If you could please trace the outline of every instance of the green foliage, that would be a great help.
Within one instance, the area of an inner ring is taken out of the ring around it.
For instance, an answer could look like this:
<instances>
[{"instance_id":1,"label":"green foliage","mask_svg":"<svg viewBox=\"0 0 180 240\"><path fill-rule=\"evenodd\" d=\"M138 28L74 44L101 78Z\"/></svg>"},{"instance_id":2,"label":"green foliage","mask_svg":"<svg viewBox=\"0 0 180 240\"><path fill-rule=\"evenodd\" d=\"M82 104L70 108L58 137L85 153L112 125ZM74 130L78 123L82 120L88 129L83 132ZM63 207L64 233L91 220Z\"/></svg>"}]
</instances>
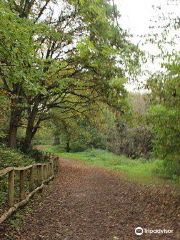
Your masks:
<instances>
[{"instance_id":1,"label":"green foliage","mask_svg":"<svg viewBox=\"0 0 180 240\"><path fill-rule=\"evenodd\" d=\"M66 148L66 143L69 142L71 151L73 152L82 151L92 147L97 148L107 149L111 140L114 140L116 127L115 124L115 113L113 113L112 109L108 108L106 105L100 104L97 109L91 110L78 116L74 116L74 118L63 118L64 115L60 114L62 113L56 109L52 113L51 128L55 138L59 137L60 141L60 145L62 148Z\"/></svg>"},{"instance_id":2,"label":"green foliage","mask_svg":"<svg viewBox=\"0 0 180 240\"><path fill-rule=\"evenodd\" d=\"M0 146L0 169L3 169L7 167L12 167L12 166L16 167L21 166L27 166L32 164L35 163L35 160L29 156L25 155L21 153L17 150L11 150L7 148L4 146Z\"/></svg>"},{"instance_id":3,"label":"green foliage","mask_svg":"<svg viewBox=\"0 0 180 240\"><path fill-rule=\"evenodd\" d=\"M49 161L49 158L43 155L43 153L37 149L36 150L33 146L33 144L27 149L26 153L23 152L23 148L24 138L19 138L18 141L17 146L17 150L12 150L12 151L8 149L10 153L12 152L16 152L18 150L20 154L24 156L24 162L29 162L28 159L33 159L33 161L37 163L41 162L45 162ZM27 166L27 163L26 164Z\"/></svg>"},{"instance_id":4,"label":"green foliage","mask_svg":"<svg viewBox=\"0 0 180 240\"><path fill-rule=\"evenodd\" d=\"M180 70L179 57L173 63L166 66L168 72L166 74L160 73L155 76L148 82L149 86L152 90L152 106L149 110L148 118L153 130L156 136L154 143L154 151L156 155L164 159L165 159L165 167L170 175L175 175L180 176L180 120L180 85Z\"/></svg>"},{"instance_id":5,"label":"green foliage","mask_svg":"<svg viewBox=\"0 0 180 240\"><path fill-rule=\"evenodd\" d=\"M36 149L32 149L32 148L26 153L28 154L24 154L19 150L10 150L10 149L6 147L1 145L0 148L0 170L9 167L13 167L26 166L39 162L44 162L48 161L48 158L43 156L43 153Z\"/></svg>"},{"instance_id":6,"label":"green foliage","mask_svg":"<svg viewBox=\"0 0 180 240\"><path fill-rule=\"evenodd\" d=\"M49 161L49 158L44 156L43 157L43 153L36 149L31 148L30 147L26 153L26 155L33 159L38 163L41 162L45 162Z\"/></svg>"},{"instance_id":7,"label":"green foliage","mask_svg":"<svg viewBox=\"0 0 180 240\"><path fill-rule=\"evenodd\" d=\"M0 66L2 82L4 86L4 90L9 90L9 94L14 88L13 84L22 84L25 91L30 92L28 91L35 90L35 85L33 88L33 83L37 83L37 76L33 76L38 72L36 66L35 68L35 63L37 60L35 52L35 47L33 39L35 32L33 21L28 19L22 19L12 12L4 1L2 1L0 7L0 29L1 33L0 38L0 50L1 68ZM36 29L36 34L39 32L38 25ZM36 91L37 89L37 84L36 85Z\"/></svg>"}]
</instances>

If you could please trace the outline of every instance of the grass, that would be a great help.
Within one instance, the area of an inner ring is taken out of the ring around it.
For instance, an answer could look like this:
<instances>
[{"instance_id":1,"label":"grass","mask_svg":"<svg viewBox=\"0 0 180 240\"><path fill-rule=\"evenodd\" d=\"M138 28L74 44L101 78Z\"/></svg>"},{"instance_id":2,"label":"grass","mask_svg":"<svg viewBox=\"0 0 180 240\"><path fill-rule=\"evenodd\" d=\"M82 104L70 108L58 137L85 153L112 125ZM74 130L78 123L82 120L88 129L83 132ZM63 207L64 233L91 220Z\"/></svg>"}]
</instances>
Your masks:
<instances>
[{"instance_id":1,"label":"grass","mask_svg":"<svg viewBox=\"0 0 180 240\"><path fill-rule=\"evenodd\" d=\"M166 177L163 166L163 161L158 159L154 160L149 160L142 158L134 160L126 157L122 155L123 156L118 156L110 152L104 150L96 149L90 149L84 152L72 153L65 153L62 148L57 147L47 146L43 151L51 152L65 158L73 159L84 162L91 165L102 167L109 169L121 171L121 172L125 173L126 177L131 180L147 184L164 184L168 185L173 182L164 178Z\"/></svg>"}]
</instances>

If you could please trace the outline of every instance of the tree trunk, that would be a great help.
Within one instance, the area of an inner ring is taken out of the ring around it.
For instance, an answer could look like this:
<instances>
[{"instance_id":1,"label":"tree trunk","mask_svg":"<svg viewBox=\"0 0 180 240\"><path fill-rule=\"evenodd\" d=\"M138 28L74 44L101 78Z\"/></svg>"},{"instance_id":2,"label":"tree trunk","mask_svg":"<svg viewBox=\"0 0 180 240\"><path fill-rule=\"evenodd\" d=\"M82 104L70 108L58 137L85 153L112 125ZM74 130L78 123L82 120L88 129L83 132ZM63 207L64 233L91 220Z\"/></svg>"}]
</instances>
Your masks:
<instances>
[{"instance_id":1,"label":"tree trunk","mask_svg":"<svg viewBox=\"0 0 180 240\"><path fill-rule=\"evenodd\" d=\"M32 122L28 120L28 124L26 129L26 133L22 149L25 153L30 147L32 138L33 125Z\"/></svg>"},{"instance_id":2,"label":"tree trunk","mask_svg":"<svg viewBox=\"0 0 180 240\"><path fill-rule=\"evenodd\" d=\"M28 121L26 129L26 133L24 141L22 148L23 151L26 152L27 152L27 151L30 147L32 139L34 135L33 133L34 129L34 124L38 111L38 107L37 109L38 104L35 104L32 111L29 108Z\"/></svg>"},{"instance_id":3,"label":"tree trunk","mask_svg":"<svg viewBox=\"0 0 180 240\"><path fill-rule=\"evenodd\" d=\"M68 138L66 146L66 152L69 153L71 149L70 148L70 142L69 138Z\"/></svg>"},{"instance_id":4,"label":"tree trunk","mask_svg":"<svg viewBox=\"0 0 180 240\"><path fill-rule=\"evenodd\" d=\"M54 141L53 145L55 146L60 145L60 139L59 135L55 135Z\"/></svg>"},{"instance_id":5,"label":"tree trunk","mask_svg":"<svg viewBox=\"0 0 180 240\"><path fill-rule=\"evenodd\" d=\"M16 148L17 138L18 121L18 117L16 116L11 116L10 122L9 133L8 146L11 150L12 149Z\"/></svg>"},{"instance_id":6,"label":"tree trunk","mask_svg":"<svg viewBox=\"0 0 180 240\"><path fill-rule=\"evenodd\" d=\"M17 107L17 103L18 103L15 99L11 100L11 111L10 122L9 131L8 146L11 150L12 149L16 148L17 142L17 132L19 124L21 117L21 109L20 111Z\"/></svg>"}]
</instances>

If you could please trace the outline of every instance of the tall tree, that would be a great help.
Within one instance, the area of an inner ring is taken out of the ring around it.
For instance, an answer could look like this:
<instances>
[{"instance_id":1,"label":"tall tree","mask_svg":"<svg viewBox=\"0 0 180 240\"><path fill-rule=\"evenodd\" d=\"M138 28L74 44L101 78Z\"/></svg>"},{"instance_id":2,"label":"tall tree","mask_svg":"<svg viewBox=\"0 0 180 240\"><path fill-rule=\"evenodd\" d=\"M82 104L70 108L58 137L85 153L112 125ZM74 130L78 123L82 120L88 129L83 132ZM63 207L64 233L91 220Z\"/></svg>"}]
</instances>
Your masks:
<instances>
[{"instance_id":1,"label":"tall tree","mask_svg":"<svg viewBox=\"0 0 180 240\"><path fill-rule=\"evenodd\" d=\"M95 2L89 1L64 1L65 7L56 18L52 1L9 1L10 7L15 16L18 13L20 19L23 18L23 22L27 22L24 19L34 24L30 39L33 43L28 45L36 52L30 55L36 57L32 64L24 64L23 71L27 71L31 75L26 86L23 85L23 77L18 81L18 85L21 91L18 90L18 98L16 98L16 109L11 111L17 115L16 123L16 130L13 137L9 136L9 147L15 147L17 127L23 111L27 110L27 127L24 145L25 149L29 146L31 141L39 126L40 122L47 118L47 114L50 109L56 107L62 108L66 111L79 111L79 104L82 110L95 100L100 99L114 105L117 97L125 94L124 87L123 70L120 66L129 59L133 59L134 63L138 59L137 48L126 40L126 33L115 23L118 16L117 8L108 1L99 0ZM37 30L38 23L47 23L43 33ZM30 85L34 91L25 91ZM48 17L44 17L43 12L49 13ZM29 57L27 57L22 63L25 61L29 62Z\"/></svg>"},{"instance_id":2,"label":"tall tree","mask_svg":"<svg viewBox=\"0 0 180 240\"><path fill-rule=\"evenodd\" d=\"M40 39L41 43L47 51L41 53L41 57L48 61L48 66L43 70L50 73L50 81L46 84L48 92L45 97L43 96L36 97L34 105L40 116L37 122L43 120L42 111L47 110L53 107L58 107L73 110L75 110L78 104L86 105L98 99L109 101L116 98L116 96L125 93L123 85L124 82L122 69L118 66L118 62L121 63L127 60L122 50L127 49L131 50L131 53L135 55L137 49L125 40L125 33L115 25L115 14L117 14L116 8L103 1L97 1L95 4L90 1L88 3L83 1L79 3L71 1L74 5L68 5L70 10L68 16L66 12L61 14L56 23L54 34L45 38ZM29 145L30 137L33 127L33 117L30 117L30 121L31 129L26 133L25 145ZM38 104L45 106L38 111ZM117 60L120 55L120 60Z\"/></svg>"},{"instance_id":3,"label":"tall tree","mask_svg":"<svg viewBox=\"0 0 180 240\"><path fill-rule=\"evenodd\" d=\"M34 81L34 77L36 74L36 70L35 63L37 59L34 49L34 42L32 37L34 32L32 21L27 19L23 20L21 19L15 14L10 10L8 4L5 2L1 2L0 15L0 27L1 31L0 40L0 83L1 91L6 92L6 97L9 97L11 104L11 115L9 133L9 147L12 148L16 146L16 142L17 130L23 109L22 106L24 104L23 100L23 96L28 92L35 89L32 88Z\"/></svg>"}]
</instances>

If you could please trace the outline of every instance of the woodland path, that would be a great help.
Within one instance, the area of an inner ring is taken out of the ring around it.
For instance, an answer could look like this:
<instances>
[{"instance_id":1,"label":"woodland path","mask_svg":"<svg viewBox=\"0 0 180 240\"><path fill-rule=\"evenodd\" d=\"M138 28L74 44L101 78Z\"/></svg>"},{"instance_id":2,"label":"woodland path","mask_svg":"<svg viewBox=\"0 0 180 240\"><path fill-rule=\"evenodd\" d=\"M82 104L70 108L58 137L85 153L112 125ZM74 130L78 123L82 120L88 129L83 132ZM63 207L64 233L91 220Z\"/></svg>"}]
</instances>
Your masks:
<instances>
[{"instance_id":1,"label":"woodland path","mask_svg":"<svg viewBox=\"0 0 180 240\"><path fill-rule=\"evenodd\" d=\"M180 240L180 206L178 196L174 196L174 191L167 188L153 187L149 187L134 183L125 179L121 173L87 165L78 161L66 159L60 159L60 170L56 176L49 193L43 198L39 202L23 223L18 233L13 239L30 240L103 240L109 239L112 240L131 240L140 239L145 240L165 239ZM150 229L171 229L175 232L172 234L144 234L140 236L135 235L134 228L139 227ZM0 239L9 239L0 235Z\"/></svg>"}]
</instances>

